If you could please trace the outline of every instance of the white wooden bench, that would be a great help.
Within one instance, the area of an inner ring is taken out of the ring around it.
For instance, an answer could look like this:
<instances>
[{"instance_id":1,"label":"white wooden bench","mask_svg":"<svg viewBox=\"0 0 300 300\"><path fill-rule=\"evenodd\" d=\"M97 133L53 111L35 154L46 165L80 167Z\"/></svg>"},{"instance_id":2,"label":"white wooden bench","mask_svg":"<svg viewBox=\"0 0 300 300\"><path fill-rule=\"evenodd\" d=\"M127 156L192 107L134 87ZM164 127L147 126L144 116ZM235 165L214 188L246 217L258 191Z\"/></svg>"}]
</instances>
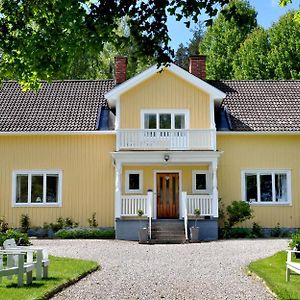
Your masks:
<instances>
[{"instance_id":1,"label":"white wooden bench","mask_svg":"<svg viewBox=\"0 0 300 300\"><path fill-rule=\"evenodd\" d=\"M9 239L4 241L3 246L4 250L10 250L15 251L26 252L28 258L34 263L36 271L36 278L37 280L41 280L43 278L48 278L48 268L50 264L49 258L48 257L48 253L46 249L37 248L33 247L21 246L17 246L14 239ZM33 254L36 253L36 260L33 260Z\"/></svg>"},{"instance_id":2,"label":"white wooden bench","mask_svg":"<svg viewBox=\"0 0 300 300\"><path fill-rule=\"evenodd\" d=\"M292 271L300 275L300 261L299 263L295 262L292 261L292 253L300 253L300 251L292 250L287 250L287 254L286 269L286 281L289 281L290 279L291 271Z\"/></svg>"},{"instance_id":3,"label":"white wooden bench","mask_svg":"<svg viewBox=\"0 0 300 300\"><path fill-rule=\"evenodd\" d=\"M16 252L11 250L8 251L4 250L0 250L0 282L2 281L2 277L6 277L11 280L13 275L16 275L18 279L18 287L22 287L24 284L24 274L26 274L26 283L31 285L32 281L32 272L36 265L32 262L30 262L30 258L25 261L25 257L26 253L25 252L17 251Z\"/></svg>"}]
</instances>

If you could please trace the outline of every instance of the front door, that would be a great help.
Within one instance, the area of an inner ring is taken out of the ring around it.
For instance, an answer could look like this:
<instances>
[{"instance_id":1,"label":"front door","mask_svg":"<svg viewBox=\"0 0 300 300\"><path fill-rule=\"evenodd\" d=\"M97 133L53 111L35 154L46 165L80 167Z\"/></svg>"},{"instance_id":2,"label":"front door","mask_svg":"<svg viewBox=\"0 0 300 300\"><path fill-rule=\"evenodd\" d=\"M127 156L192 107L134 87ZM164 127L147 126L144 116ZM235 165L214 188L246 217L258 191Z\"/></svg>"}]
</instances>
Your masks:
<instances>
[{"instance_id":1,"label":"front door","mask_svg":"<svg viewBox=\"0 0 300 300\"><path fill-rule=\"evenodd\" d=\"M165 218L170 219L174 218L179 218L179 173L158 173L157 176L157 218Z\"/></svg>"}]
</instances>

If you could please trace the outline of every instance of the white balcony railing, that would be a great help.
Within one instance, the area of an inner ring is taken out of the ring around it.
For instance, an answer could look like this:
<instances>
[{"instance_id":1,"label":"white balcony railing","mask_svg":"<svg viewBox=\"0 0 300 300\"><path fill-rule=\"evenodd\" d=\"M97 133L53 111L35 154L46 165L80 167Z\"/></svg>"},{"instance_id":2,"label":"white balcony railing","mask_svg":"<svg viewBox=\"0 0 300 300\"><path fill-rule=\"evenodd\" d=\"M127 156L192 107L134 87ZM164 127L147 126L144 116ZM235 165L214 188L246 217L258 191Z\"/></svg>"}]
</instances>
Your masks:
<instances>
[{"instance_id":1,"label":"white balcony railing","mask_svg":"<svg viewBox=\"0 0 300 300\"><path fill-rule=\"evenodd\" d=\"M187 150L192 150L196 149L205 150L216 150L216 133L215 129L168 129L164 130L160 129L119 129L117 132L117 142L118 150L139 149L147 150L147 149Z\"/></svg>"},{"instance_id":2,"label":"white balcony railing","mask_svg":"<svg viewBox=\"0 0 300 300\"><path fill-rule=\"evenodd\" d=\"M187 205L186 203L187 211L187 215L190 216L194 216L194 212L196 208L200 210L200 215L203 216L213 216L213 196L211 195L187 195L186 197Z\"/></svg>"}]
</instances>

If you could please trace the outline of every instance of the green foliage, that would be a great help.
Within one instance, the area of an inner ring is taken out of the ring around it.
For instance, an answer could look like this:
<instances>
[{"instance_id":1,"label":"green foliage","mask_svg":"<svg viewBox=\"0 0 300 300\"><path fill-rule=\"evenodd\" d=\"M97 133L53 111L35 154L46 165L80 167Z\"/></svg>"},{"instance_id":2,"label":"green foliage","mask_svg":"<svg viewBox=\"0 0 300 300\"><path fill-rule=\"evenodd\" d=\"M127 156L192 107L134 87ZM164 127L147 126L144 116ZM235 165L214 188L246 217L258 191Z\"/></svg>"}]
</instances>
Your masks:
<instances>
[{"instance_id":1,"label":"green foliage","mask_svg":"<svg viewBox=\"0 0 300 300\"><path fill-rule=\"evenodd\" d=\"M296 247L298 251L299 249L300 251L300 231L296 231L298 232L294 232L291 236L291 240L289 244L290 248L293 249Z\"/></svg>"},{"instance_id":2,"label":"green foliage","mask_svg":"<svg viewBox=\"0 0 300 300\"><path fill-rule=\"evenodd\" d=\"M50 223L49 225L52 229L55 232L61 229L66 228L74 228L79 226L79 223L74 221L73 219L68 217L64 219L61 217L59 217L56 223Z\"/></svg>"},{"instance_id":3,"label":"green foliage","mask_svg":"<svg viewBox=\"0 0 300 300\"><path fill-rule=\"evenodd\" d=\"M23 299L21 300L42 299L49 299L60 290L76 282L80 279L94 271L99 269L99 265L95 262L91 261L60 257L50 256L49 277L47 280L43 279L39 281L35 279L33 284L29 287L25 285L24 287L17 287L17 277L14 277L12 281L4 277L0 285L0 294L1 299L10 300Z\"/></svg>"},{"instance_id":4,"label":"green foliage","mask_svg":"<svg viewBox=\"0 0 300 300\"><path fill-rule=\"evenodd\" d=\"M211 27L207 31L200 46L200 53L207 55L206 73L208 79L233 79L234 76L233 71L233 63L236 53L248 35L250 33L257 27L256 12L250 5L248 1L238 0L236 1L232 1L221 11Z\"/></svg>"},{"instance_id":5,"label":"green foliage","mask_svg":"<svg viewBox=\"0 0 300 300\"><path fill-rule=\"evenodd\" d=\"M63 239L103 239L101 238L107 239L114 238L115 236L115 231L112 229L102 229L90 228L74 228L70 229L62 229L55 233L55 237Z\"/></svg>"},{"instance_id":6,"label":"green foliage","mask_svg":"<svg viewBox=\"0 0 300 300\"><path fill-rule=\"evenodd\" d=\"M0 233L5 233L9 228L8 223L6 221L5 217L0 217Z\"/></svg>"},{"instance_id":7,"label":"green foliage","mask_svg":"<svg viewBox=\"0 0 300 300\"><path fill-rule=\"evenodd\" d=\"M268 61L267 57L270 50L270 45L268 31L261 28L255 29L241 45L236 54L234 58L233 65L234 78L242 80L256 80L269 79L271 75L270 73Z\"/></svg>"},{"instance_id":8,"label":"green foliage","mask_svg":"<svg viewBox=\"0 0 300 300\"><path fill-rule=\"evenodd\" d=\"M4 233L0 233L0 246L3 246L3 242L7 239L13 239L15 240L17 245L30 245L29 239L27 234L23 233L20 232L15 230L9 229Z\"/></svg>"},{"instance_id":9,"label":"green foliage","mask_svg":"<svg viewBox=\"0 0 300 300\"><path fill-rule=\"evenodd\" d=\"M295 12L289 12L279 19L279 21L272 26L269 31L269 36L271 48L267 58L269 63L269 68L274 72L270 75L274 79L300 79L300 23L295 21Z\"/></svg>"},{"instance_id":10,"label":"green foliage","mask_svg":"<svg viewBox=\"0 0 300 300\"><path fill-rule=\"evenodd\" d=\"M95 211L92 215L92 217L88 219L89 227L97 227L98 225L96 218L96 213Z\"/></svg>"},{"instance_id":11,"label":"green foliage","mask_svg":"<svg viewBox=\"0 0 300 300\"><path fill-rule=\"evenodd\" d=\"M144 211L140 209L137 211L137 213L138 217L142 217L144 215Z\"/></svg>"},{"instance_id":12,"label":"green foliage","mask_svg":"<svg viewBox=\"0 0 300 300\"><path fill-rule=\"evenodd\" d=\"M242 201L234 201L226 208L228 217L228 227L232 227L237 224L247 220L253 218L253 212L248 202Z\"/></svg>"},{"instance_id":13,"label":"green foliage","mask_svg":"<svg viewBox=\"0 0 300 300\"><path fill-rule=\"evenodd\" d=\"M216 15L218 6L222 6L230 0L193 1L119 1L115 0L109 1L71 0L18 1L2 0L0 6L0 40L1 50L0 73L2 79L9 78L17 79L25 89L31 88L36 89L40 87L39 80L65 79L66 74L70 74L70 69L85 56L96 57L102 50L106 43L112 43L118 50L131 43L134 47L133 58L152 57L160 64L170 62L175 52L169 46L170 39L168 34L167 19L173 16L178 22L183 18L188 18L185 23L188 28L191 21L196 22L202 12L207 14L209 18ZM127 20L128 35L120 35L118 29L120 22L123 18Z\"/></svg>"},{"instance_id":14,"label":"green foliage","mask_svg":"<svg viewBox=\"0 0 300 300\"><path fill-rule=\"evenodd\" d=\"M239 227L235 228L231 228L225 227L222 231L222 237L226 239L233 238L251 238L252 236L251 229L247 228L241 228Z\"/></svg>"},{"instance_id":15,"label":"green foliage","mask_svg":"<svg viewBox=\"0 0 300 300\"><path fill-rule=\"evenodd\" d=\"M257 238L262 238L264 235L262 229L262 228L258 223L254 222L252 226L252 228L251 233L252 237Z\"/></svg>"},{"instance_id":16,"label":"green foliage","mask_svg":"<svg viewBox=\"0 0 300 300\"><path fill-rule=\"evenodd\" d=\"M285 276L287 253L284 251L277 253L273 256L258 260L250 263L248 267L251 272L253 272L261 278L262 278L270 290L277 295L277 299L285 300L292 299L300 299L300 291L299 287L300 281L300 276L291 275L291 281L286 283Z\"/></svg>"},{"instance_id":17,"label":"green foliage","mask_svg":"<svg viewBox=\"0 0 300 300\"><path fill-rule=\"evenodd\" d=\"M271 237L280 237L282 234L281 230L280 223L276 223L278 224L273 228L272 227L271 234L270 232Z\"/></svg>"},{"instance_id":18,"label":"green foliage","mask_svg":"<svg viewBox=\"0 0 300 300\"><path fill-rule=\"evenodd\" d=\"M22 232L26 233L28 230L30 226L30 218L28 214L22 214L20 220L20 227Z\"/></svg>"}]
</instances>

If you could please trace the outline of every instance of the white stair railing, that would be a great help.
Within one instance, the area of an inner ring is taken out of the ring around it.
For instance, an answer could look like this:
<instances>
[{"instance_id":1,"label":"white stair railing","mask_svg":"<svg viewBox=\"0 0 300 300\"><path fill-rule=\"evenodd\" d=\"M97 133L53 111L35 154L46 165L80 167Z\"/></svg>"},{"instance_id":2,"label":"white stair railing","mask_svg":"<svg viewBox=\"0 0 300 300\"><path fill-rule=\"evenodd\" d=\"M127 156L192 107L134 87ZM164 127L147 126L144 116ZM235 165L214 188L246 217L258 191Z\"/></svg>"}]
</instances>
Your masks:
<instances>
[{"instance_id":1,"label":"white stair railing","mask_svg":"<svg viewBox=\"0 0 300 300\"><path fill-rule=\"evenodd\" d=\"M152 221L152 209L153 197L153 193L152 191L148 191L147 195L148 211L149 226L148 231L149 229L149 239L151 240Z\"/></svg>"},{"instance_id":2,"label":"white stair railing","mask_svg":"<svg viewBox=\"0 0 300 300\"><path fill-rule=\"evenodd\" d=\"M187 241L188 239L188 220L187 203L187 194L186 192L182 192L182 197L183 213L184 221L185 237Z\"/></svg>"}]
</instances>

